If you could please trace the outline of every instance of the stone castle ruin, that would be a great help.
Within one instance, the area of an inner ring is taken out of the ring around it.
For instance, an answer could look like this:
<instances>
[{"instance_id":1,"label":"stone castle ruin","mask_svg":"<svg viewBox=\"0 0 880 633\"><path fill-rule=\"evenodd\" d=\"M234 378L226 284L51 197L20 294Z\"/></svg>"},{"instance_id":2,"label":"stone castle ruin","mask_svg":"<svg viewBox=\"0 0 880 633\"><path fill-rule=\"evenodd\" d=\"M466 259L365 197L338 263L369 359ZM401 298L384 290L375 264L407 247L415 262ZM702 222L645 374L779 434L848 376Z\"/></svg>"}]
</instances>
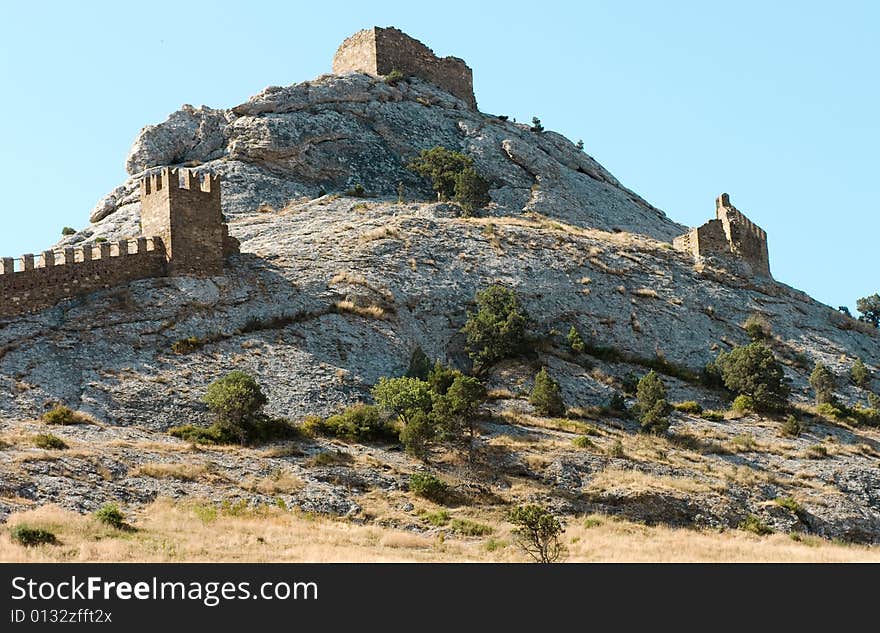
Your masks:
<instances>
[{"instance_id":1,"label":"stone castle ruin","mask_svg":"<svg viewBox=\"0 0 880 633\"><path fill-rule=\"evenodd\" d=\"M471 68L460 58L450 57L438 58L432 50L419 41L392 27L386 28L374 27L357 32L342 43L335 54L332 67L333 73L338 75L355 72L378 76L389 75L394 69L405 75L414 76L434 84L464 101L472 109L476 110L477 106L473 90L473 76Z\"/></svg>"},{"instance_id":2,"label":"stone castle ruin","mask_svg":"<svg viewBox=\"0 0 880 633\"><path fill-rule=\"evenodd\" d=\"M697 260L706 257L716 257L743 262L749 265L753 273L770 277L769 259L766 232L750 220L730 203L729 195L724 193L716 199L716 218L674 239L672 244L676 249L690 253Z\"/></svg>"},{"instance_id":3,"label":"stone castle ruin","mask_svg":"<svg viewBox=\"0 0 880 633\"><path fill-rule=\"evenodd\" d=\"M63 300L140 279L168 276L212 276L222 274L224 257L238 252L238 241L229 237L221 210L219 177L209 175L200 180L191 170L184 171L182 187L179 169L162 168L161 172L145 177L141 183L141 237L78 247L68 247L59 252L47 250L38 258L31 254L23 255L18 262L11 258L0 259L0 318L24 314L48 308Z\"/></svg>"}]
</instances>

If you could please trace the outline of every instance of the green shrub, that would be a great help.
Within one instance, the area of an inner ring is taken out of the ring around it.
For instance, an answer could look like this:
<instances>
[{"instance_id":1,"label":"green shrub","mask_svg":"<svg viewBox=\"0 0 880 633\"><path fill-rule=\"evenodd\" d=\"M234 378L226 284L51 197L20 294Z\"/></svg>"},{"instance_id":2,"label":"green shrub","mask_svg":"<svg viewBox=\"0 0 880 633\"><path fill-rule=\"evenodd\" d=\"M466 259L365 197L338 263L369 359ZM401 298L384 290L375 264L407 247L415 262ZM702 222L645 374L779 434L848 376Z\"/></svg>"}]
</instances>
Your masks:
<instances>
[{"instance_id":1,"label":"green shrub","mask_svg":"<svg viewBox=\"0 0 880 633\"><path fill-rule=\"evenodd\" d=\"M384 76L384 82L391 86L396 86L399 82L404 80L405 76L400 70L396 69L392 69L388 74Z\"/></svg>"},{"instance_id":2,"label":"green shrub","mask_svg":"<svg viewBox=\"0 0 880 633\"><path fill-rule=\"evenodd\" d=\"M828 450L824 445L820 444L815 444L807 448L806 453L807 458L812 459L825 459L828 455Z\"/></svg>"},{"instance_id":3,"label":"green shrub","mask_svg":"<svg viewBox=\"0 0 880 633\"><path fill-rule=\"evenodd\" d=\"M44 529L36 528L23 524L13 527L10 533L11 540L20 545L27 547L32 547L44 544L57 544L57 537L51 532Z\"/></svg>"},{"instance_id":4,"label":"green shrub","mask_svg":"<svg viewBox=\"0 0 880 633\"><path fill-rule=\"evenodd\" d=\"M205 345L206 341L194 336L192 336L187 338L176 341L171 345L172 352L179 355L183 355L191 353L199 349Z\"/></svg>"},{"instance_id":5,"label":"green shrub","mask_svg":"<svg viewBox=\"0 0 880 633\"><path fill-rule=\"evenodd\" d=\"M764 316L759 314L752 314L747 319L743 325L743 327L753 342L768 340L772 336L770 325Z\"/></svg>"},{"instance_id":6,"label":"green shrub","mask_svg":"<svg viewBox=\"0 0 880 633\"><path fill-rule=\"evenodd\" d=\"M724 414L722 411L712 410L704 410L700 415L701 418L707 420L715 422L720 422L724 420Z\"/></svg>"},{"instance_id":7,"label":"green shrub","mask_svg":"<svg viewBox=\"0 0 880 633\"><path fill-rule=\"evenodd\" d=\"M331 416L324 420L318 417L307 418L302 425L303 431L311 435L321 435L354 442L394 441L397 436L397 432L381 414L379 408L375 406L358 403L347 408L341 413Z\"/></svg>"},{"instance_id":8,"label":"green shrub","mask_svg":"<svg viewBox=\"0 0 880 633\"><path fill-rule=\"evenodd\" d=\"M869 392L867 397L868 401L869 407L873 409L880 409L880 396L872 392Z\"/></svg>"},{"instance_id":9,"label":"green shrub","mask_svg":"<svg viewBox=\"0 0 880 633\"><path fill-rule=\"evenodd\" d=\"M622 393L616 392L609 398L608 405L608 409L613 412L625 413L627 412L626 399Z\"/></svg>"},{"instance_id":10,"label":"green shrub","mask_svg":"<svg viewBox=\"0 0 880 633\"><path fill-rule=\"evenodd\" d=\"M857 358L850 370L850 377L854 385L862 388L866 388L869 386L871 377L868 369L861 359Z\"/></svg>"},{"instance_id":11,"label":"green shrub","mask_svg":"<svg viewBox=\"0 0 880 633\"><path fill-rule=\"evenodd\" d=\"M365 189L362 184L356 183L354 186L344 192L345 196L360 198L364 198L368 197Z\"/></svg>"},{"instance_id":12,"label":"green shrub","mask_svg":"<svg viewBox=\"0 0 880 633\"><path fill-rule=\"evenodd\" d=\"M242 444L256 440L265 439L265 434L273 431L271 425L261 411L268 401L260 386L253 377L240 371L234 371L210 384L203 400L216 417L216 424L224 434L237 437Z\"/></svg>"},{"instance_id":13,"label":"green shrub","mask_svg":"<svg viewBox=\"0 0 880 633\"><path fill-rule=\"evenodd\" d=\"M416 378L406 377L392 378L382 377L372 390L372 395L378 406L397 417L404 425L408 425L417 412L430 413L432 406L432 396L430 386L427 382Z\"/></svg>"},{"instance_id":14,"label":"green shrub","mask_svg":"<svg viewBox=\"0 0 880 633\"><path fill-rule=\"evenodd\" d=\"M541 415L556 417L564 415L566 408L561 393L560 385L549 375L546 368L542 368L535 378L534 386L530 394L529 401Z\"/></svg>"},{"instance_id":15,"label":"green shrub","mask_svg":"<svg viewBox=\"0 0 880 633\"><path fill-rule=\"evenodd\" d=\"M422 380L426 380L432 368L430 360L424 352L421 347L416 347L411 356L408 368L405 376Z\"/></svg>"},{"instance_id":16,"label":"green shrub","mask_svg":"<svg viewBox=\"0 0 880 633\"><path fill-rule=\"evenodd\" d=\"M459 175L465 170L473 167L473 159L465 155L441 146L436 146L431 149L421 151L419 156L411 161L408 166L412 170L422 176L430 179L434 190L440 199L452 199L456 194L456 182Z\"/></svg>"},{"instance_id":17,"label":"green shrub","mask_svg":"<svg viewBox=\"0 0 880 633\"><path fill-rule=\"evenodd\" d=\"M456 519L451 520L450 527L453 532L466 536L485 536L493 533L493 529L489 526L471 521L466 519Z\"/></svg>"},{"instance_id":18,"label":"green shrub","mask_svg":"<svg viewBox=\"0 0 880 633\"><path fill-rule=\"evenodd\" d=\"M72 425L88 423L88 420L82 415L63 405L58 405L43 414L41 419L44 423L52 425Z\"/></svg>"},{"instance_id":19,"label":"green shrub","mask_svg":"<svg viewBox=\"0 0 880 633\"><path fill-rule=\"evenodd\" d=\"M95 239L95 243L97 244L104 243L105 243L109 240L105 237L98 237Z\"/></svg>"},{"instance_id":20,"label":"green shrub","mask_svg":"<svg viewBox=\"0 0 880 633\"><path fill-rule=\"evenodd\" d=\"M463 376L461 372L452 368L444 366L437 360L428 373L426 380L432 392L438 395L445 395L457 377Z\"/></svg>"},{"instance_id":21,"label":"green shrub","mask_svg":"<svg viewBox=\"0 0 880 633\"><path fill-rule=\"evenodd\" d=\"M538 133L542 133L544 130L541 120L537 117L532 117L532 124L531 131Z\"/></svg>"},{"instance_id":22,"label":"green shrub","mask_svg":"<svg viewBox=\"0 0 880 633\"><path fill-rule=\"evenodd\" d=\"M817 405L834 402L834 390L836 387L836 379L833 373L821 362L817 362L809 378L809 383L814 390Z\"/></svg>"},{"instance_id":23,"label":"green shrub","mask_svg":"<svg viewBox=\"0 0 880 633\"><path fill-rule=\"evenodd\" d=\"M857 310L861 315L858 320L869 323L877 328L880 322L880 294L874 294L857 300Z\"/></svg>"},{"instance_id":24,"label":"green shrub","mask_svg":"<svg viewBox=\"0 0 880 633\"><path fill-rule=\"evenodd\" d=\"M789 389L784 380L784 371L770 349L763 344L757 342L746 346L736 347L728 353L721 353L715 363L722 377L725 386L734 393L751 397L755 410L761 412L772 412L786 409Z\"/></svg>"},{"instance_id":25,"label":"green shrub","mask_svg":"<svg viewBox=\"0 0 880 633\"><path fill-rule=\"evenodd\" d=\"M744 414L755 410L755 405L753 400L750 396L744 395L740 395L733 399L731 406L731 410L738 414Z\"/></svg>"},{"instance_id":26,"label":"green shrub","mask_svg":"<svg viewBox=\"0 0 880 633\"><path fill-rule=\"evenodd\" d=\"M479 409L487 399L487 392L484 385L475 378L458 373L444 395L434 395L431 417L437 429L440 439L456 444L471 443L476 434L476 423Z\"/></svg>"},{"instance_id":27,"label":"green shrub","mask_svg":"<svg viewBox=\"0 0 880 633\"><path fill-rule=\"evenodd\" d=\"M586 345L578 330L572 325L567 336L567 341L570 348L575 352L582 353L586 350Z\"/></svg>"},{"instance_id":28,"label":"green shrub","mask_svg":"<svg viewBox=\"0 0 880 633\"><path fill-rule=\"evenodd\" d=\"M65 226L66 227L63 227L61 232L63 236L68 236L75 235L77 231L74 228Z\"/></svg>"},{"instance_id":29,"label":"green shrub","mask_svg":"<svg viewBox=\"0 0 880 633\"><path fill-rule=\"evenodd\" d=\"M657 373L652 370L639 381L637 389L637 396L640 426L644 432L661 433L668 429L669 425L668 416L672 409L668 402L665 386Z\"/></svg>"},{"instance_id":30,"label":"green shrub","mask_svg":"<svg viewBox=\"0 0 880 633\"><path fill-rule=\"evenodd\" d=\"M125 527L125 516L115 503L105 503L95 514L96 519L101 522L117 529L121 529Z\"/></svg>"},{"instance_id":31,"label":"green shrub","mask_svg":"<svg viewBox=\"0 0 880 633\"><path fill-rule=\"evenodd\" d=\"M825 417L840 421L844 421L847 417L847 413L844 409L829 402L823 402L816 407L817 413Z\"/></svg>"},{"instance_id":32,"label":"green shrub","mask_svg":"<svg viewBox=\"0 0 880 633\"><path fill-rule=\"evenodd\" d=\"M703 409L701 405L695 401L682 401L684 402L674 403L673 408L677 411L694 415L698 415L702 413Z\"/></svg>"},{"instance_id":33,"label":"green shrub","mask_svg":"<svg viewBox=\"0 0 880 633\"><path fill-rule=\"evenodd\" d=\"M782 435L789 437L797 437L805 430L802 422L794 415L790 414L782 425L781 430Z\"/></svg>"},{"instance_id":34,"label":"green shrub","mask_svg":"<svg viewBox=\"0 0 880 633\"><path fill-rule=\"evenodd\" d=\"M513 291L498 285L493 285L476 294L477 313L471 313L462 331L466 336L466 346L475 368L481 371L487 368L499 360L517 355L521 351L525 338L528 316L520 306L517 298Z\"/></svg>"},{"instance_id":35,"label":"green shrub","mask_svg":"<svg viewBox=\"0 0 880 633\"><path fill-rule=\"evenodd\" d=\"M448 524L450 520L450 516L447 511L442 509L436 512L427 512L421 515L426 522L436 527L442 527Z\"/></svg>"},{"instance_id":36,"label":"green shrub","mask_svg":"<svg viewBox=\"0 0 880 633\"><path fill-rule=\"evenodd\" d=\"M52 434L45 433L41 433L34 436L32 441L36 447L48 450L63 450L68 448L68 445L60 438Z\"/></svg>"},{"instance_id":37,"label":"green shrub","mask_svg":"<svg viewBox=\"0 0 880 633\"><path fill-rule=\"evenodd\" d=\"M486 206L491 200L489 193L489 185L477 172L473 167L467 167L455 176L454 187L454 200L461 206L464 217L469 217L475 214L477 210Z\"/></svg>"},{"instance_id":38,"label":"green shrub","mask_svg":"<svg viewBox=\"0 0 880 633\"><path fill-rule=\"evenodd\" d=\"M757 535L762 536L772 534L773 530L768 526L758 517L754 515L749 515L738 525L739 529L751 532Z\"/></svg>"},{"instance_id":39,"label":"green shrub","mask_svg":"<svg viewBox=\"0 0 880 633\"><path fill-rule=\"evenodd\" d=\"M595 443L586 435L575 437L572 441L575 447L583 449L589 449L595 447Z\"/></svg>"},{"instance_id":40,"label":"green shrub","mask_svg":"<svg viewBox=\"0 0 880 633\"><path fill-rule=\"evenodd\" d=\"M402 427L399 433L399 439L408 455L424 460L428 458L431 445L438 439L440 432L431 416L425 412L420 410L414 412L407 423Z\"/></svg>"},{"instance_id":41,"label":"green shrub","mask_svg":"<svg viewBox=\"0 0 880 633\"><path fill-rule=\"evenodd\" d=\"M791 497L779 497L774 500L775 504L788 510L797 515L801 513L803 509L801 505L797 501Z\"/></svg>"},{"instance_id":42,"label":"green shrub","mask_svg":"<svg viewBox=\"0 0 880 633\"><path fill-rule=\"evenodd\" d=\"M238 437L225 432L219 426L215 424L208 427L202 427L189 424L170 428L168 432L171 436L186 441L199 444L230 444L239 441Z\"/></svg>"},{"instance_id":43,"label":"green shrub","mask_svg":"<svg viewBox=\"0 0 880 633\"><path fill-rule=\"evenodd\" d=\"M432 474L422 473L413 473L410 477L409 486L410 490L417 496L439 504L444 502L447 498L449 493L449 488L447 484Z\"/></svg>"},{"instance_id":44,"label":"green shrub","mask_svg":"<svg viewBox=\"0 0 880 633\"><path fill-rule=\"evenodd\" d=\"M548 510L536 505L526 505L514 508L508 515L508 521L514 525L513 535L518 546L537 562L542 563L551 563L560 560L565 554L564 544L559 539L564 530L559 520Z\"/></svg>"},{"instance_id":45,"label":"green shrub","mask_svg":"<svg viewBox=\"0 0 880 633\"><path fill-rule=\"evenodd\" d=\"M622 441L618 439L614 443L609 450L609 456L615 458L622 459L626 457Z\"/></svg>"}]
</instances>

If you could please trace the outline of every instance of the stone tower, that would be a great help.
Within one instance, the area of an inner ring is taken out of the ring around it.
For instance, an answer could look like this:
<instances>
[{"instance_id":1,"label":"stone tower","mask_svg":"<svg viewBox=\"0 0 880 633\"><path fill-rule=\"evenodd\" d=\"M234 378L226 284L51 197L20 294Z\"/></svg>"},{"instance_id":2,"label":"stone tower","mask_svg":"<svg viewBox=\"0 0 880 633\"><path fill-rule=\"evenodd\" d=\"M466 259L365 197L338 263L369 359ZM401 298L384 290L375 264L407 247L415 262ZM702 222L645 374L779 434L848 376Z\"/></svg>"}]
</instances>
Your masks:
<instances>
[{"instance_id":1,"label":"stone tower","mask_svg":"<svg viewBox=\"0 0 880 633\"><path fill-rule=\"evenodd\" d=\"M145 177L141 182L141 227L143 235L159 237L164 245L169 276L213 276L222 274L225 255L237 251L237 242L228 236L228 228L223 222L219 176L206 175L201 179L191 170L183 171L183 183L178 169L163 168L160 173Z\"/></svg>"},{"instance_id":2,"label":"stone tower","mask_svg":"<svg viewBox=\"0 0 880 633\"><path fill-rule=\"evenodd\" d=\"M429 47L392 26L387 28L374 27L357 32L342 43L334 56L332 69L334 74L357 72L378 76L386 75L396 69L405 75L414 76L434 84L464 101L471 109L476 110L477 106L473 91L473 72L462 59L455 57L438 58Z\"/></svg>"},{"instance_id":3,"label":"stone tower","mask_svg":"<svg viewBox=\"0 0 880 633\"><path fill-rule=\"evenodd\" d=\"M714 256L746 263L754 274L770 277L769 257L766 232L750 220L732 204L727 193L722 193L716 200L716 218L674 239L673 244L675 248L692 254L695 259Z\"/></svg>"}]
</instances>

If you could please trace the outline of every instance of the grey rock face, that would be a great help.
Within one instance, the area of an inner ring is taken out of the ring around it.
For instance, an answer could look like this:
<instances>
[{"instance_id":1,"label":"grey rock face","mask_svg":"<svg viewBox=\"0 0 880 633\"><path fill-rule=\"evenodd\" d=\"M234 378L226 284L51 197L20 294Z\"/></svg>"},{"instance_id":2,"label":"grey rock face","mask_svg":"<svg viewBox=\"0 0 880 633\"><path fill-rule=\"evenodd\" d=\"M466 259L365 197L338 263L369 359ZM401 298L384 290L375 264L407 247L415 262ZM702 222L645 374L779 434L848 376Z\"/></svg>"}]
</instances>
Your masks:
<instances>
[{"instance_id":1,"label":"grey rock face","mask_svg":"<svg viewBox=\"0 0 880 633\"><path fill-rule=\"evenodd\" d=\"M402 374L416 345L430 356L465 367L461 330L477 291L495 282L514 288L532 319L531 330L549 342L531 361L500 365L488 379L492 388L527 391L538 365L546 365L560 384L569 407L605 405L623 375L647 371L642 366L574 358L561 338L574 325L592 345L613 347L633 357L663 358L697 372L720 351L749 340L741 325L755 312L771 323L774 350L784 363L798 403L811 399L806 377L818 359L842 377L857 356L876 371L880 358L877 336L796 290L768 280L754 280L693 262L668 243L685 229L624 187L600 165L561 136L469 111L459 100L417 79L392 87L364 75L349 75L267 90L229 111L187 107L141 132L126 162L131 177L106 196L93 211L91 227L63 241L68 244L138 235L138 178L164 164L188 164L223 175L223 208L242 247L221 278L144 280L62 303L39 314L0 321L0 417L26 424L57 401L92 414L106 425L100 432L153 437L174 425L209 421L201 399L209 383L235 368L255 374L269 397L268 412L293 419L328 414L367 397L378 377ZM876 458L846 450L823 462L800 457L808 442L797 440L785 456L750 455L750 468L804 472L838 492L828 500L809 498L801 518L766 507L779 492L771 487L731 486L696 499L683 493L612 491L563 503L569 511L608 510L644 520L731 527L748 514L760 515L768 524L863 540L879 540L880 506ZM136 468L139 456L115 451L102 456L101 468L83 461L35 461L20 473L0 450L0 497L65 502L85 511L114 496L142 504L157 495L219 495L203 483L132 482L129 474L102 479L94 473ZM491 185L492 203L476 218L460 218L457 205L432 202L433 192L405 166L418 150L443 145L469 153ZM357 490L400 487L392 478L369 473L309 472L293 463L306 488L283 499L290 506L349 515L358 513ZM534 478L549 489L578 496L597 471L623 461L562 455ZM511 487L505 477L531 473L522 454L499 456L489 480L499 491ZM670 397L724 407L718 393L666 376ZM755 432L746 421L707 427L703 421L681 418L675 426L732 436ZM220 463L232 480L265 474L260 456ZM839 435L843 445L880 446L873 430ZM173 342L195 336L205 344L192 354L174 354ZM361 200L338 194L358 182L376 197ZM718 469L743 466L741 455L711 457ZM864 400L865 392L850 386L839 389L844 402ZM701 481L709 476L695 469L671 474ZM528 404L514 399L504 405L528 413ZM668 476L668 468L641 465L652 473ZM634 432L634 422L617 421L624 432ZM91 472L88 482L67 475ZM401 181L406 201L396 201ZM382 460L403 459L386 451Z\"/></svg>"}]
</instances>

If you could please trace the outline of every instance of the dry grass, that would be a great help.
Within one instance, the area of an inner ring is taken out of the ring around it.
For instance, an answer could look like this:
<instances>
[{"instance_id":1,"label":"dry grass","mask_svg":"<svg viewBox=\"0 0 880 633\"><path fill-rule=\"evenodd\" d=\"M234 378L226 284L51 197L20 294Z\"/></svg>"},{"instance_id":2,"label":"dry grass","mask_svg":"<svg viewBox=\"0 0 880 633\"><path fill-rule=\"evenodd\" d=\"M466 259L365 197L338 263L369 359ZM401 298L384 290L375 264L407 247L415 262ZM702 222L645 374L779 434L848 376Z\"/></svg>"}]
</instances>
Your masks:
<instances>
[{"instance_id":1,"label":"dry grass","mask_svg":"<svg viewBox=\"0 0 880 633\"><path fill-rule=\"evenodd\" d=\"M347 313L352 314L366 318L377 319L383 319L387 316L385 310L381 307L376 305L360 306L349 300L336 301L334 305L337 311L341 313Z\"/></svg>"},{"instance_id":2,"label":"dry grass","mask_svg":"<svg viewBox=\"0 0 880 633\"><path fill-rule=\"evenodd\" d=\"M92 518L49 506L12 516L10 527L23 522L50 530L59 538L60 545L25 548L12 543L5 529L0 537L0 562L92 561L377 562L407 561L432 562L523 562L527 559L512 543L509 524L484 520L494 531L493 536L461 538L449 533L426 532L422 534L288 512L277 508L233 512L197 504L182 505L159 500L132 518L136 532L113 531ZM880 562L880 548L845 546L806 536L797 541L782 534L760 537L740 531L716 532L645 526L603 516L569 518L564 537L570 562L689 562Z\"/></svg>"},{"instance_id":3,"label":"dry grass","mask_svg":"<svg viewBox=\"0 0 880 633\"><path fill-rule=\"evenodd\" d=\"M382 226L367 231L361 234L359 238L362 243L366 243L382 239L400 239L400 231L395 227L388 227Z\"/></svg>"},{"instance_id":4,"label":"dry grass","mask_svg":"<svg viewBox=\"0 0 880 633\"><path fill-rule=\"evenodd\" d=\"M634 492L665 491L676 491L691 494L698 494L710 492L714 489L706 484L687 478L656 475L635 470L610 468L596 474L587 488L592 491L600 492L623 489Z\"/></svg>"},{"instance_id":5,"label":"dry grass","mask_svg":"<svg viewBox=\"0 0 880 633\"><path fill-rule=\"evenodd\" d=\"M209 474L209 470L205 465L199 464L177 463L147 463L141 465L130 471L129 476L135 477L139 476L160 479L174 479L184 481L195 481L205 477Z\"/></svg>"},{"instance_id":6,"label":"dry grass","mask_svg":"<svg viewBox=\"0 0 880 633\"><path fill-rule=\"evenodd\" d=\"M652 298L656 299L659 296L656 290L649 288L642 287L644 288L639 288L633 291L634 295L644 298Z\"/></svg>"},{"instance_id":7,"label":"dry grass","mask_svg":"<svg viewBox=\"0 0 880 633\"><path fill-rule=\"evenodd\" d=\"M280 469L267 477L259 478L252 477L247 479L242 482L241 487L244 489L269 495L278 494L288 494L296 492L303 489L305 485L303 481L291 472Z\"/></svg>"}]
</instances>

